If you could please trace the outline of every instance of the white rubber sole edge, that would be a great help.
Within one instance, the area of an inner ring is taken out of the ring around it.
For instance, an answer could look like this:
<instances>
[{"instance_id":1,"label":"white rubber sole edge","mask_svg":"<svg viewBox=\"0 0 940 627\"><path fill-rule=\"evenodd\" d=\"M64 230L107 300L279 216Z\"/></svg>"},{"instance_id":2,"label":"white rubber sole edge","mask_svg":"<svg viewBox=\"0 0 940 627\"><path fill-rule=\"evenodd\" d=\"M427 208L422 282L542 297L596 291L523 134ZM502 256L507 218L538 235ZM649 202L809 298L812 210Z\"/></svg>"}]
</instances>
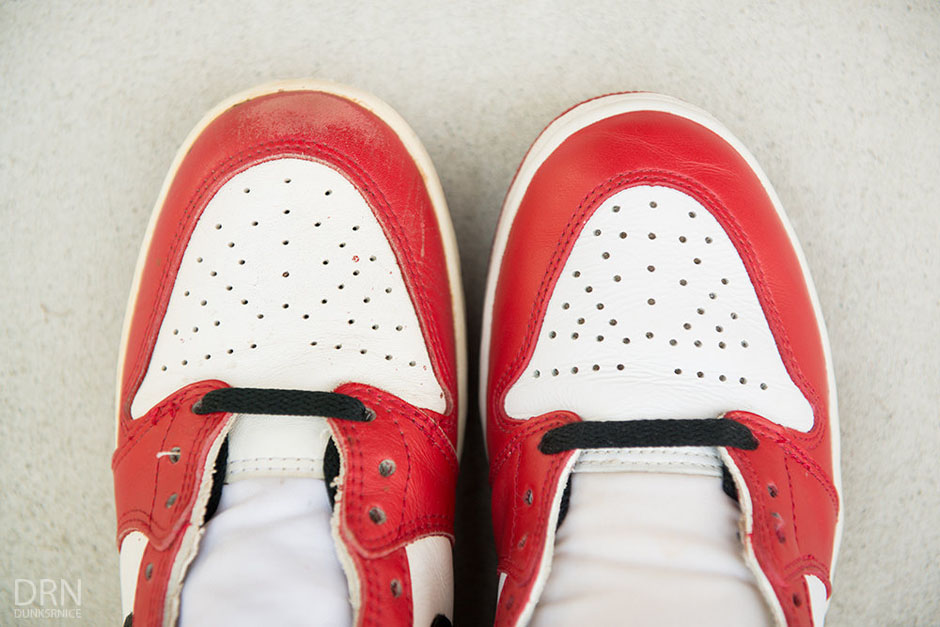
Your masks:
<instances>
[{"instance_id":1,"label":"white rubber sole edge","mask_svg":"<svg viewBox=\"0 0 940 627\"><path fill-rule=\"evenodd\" d=\"M828 376L829 394L829 410L834 481L839 497L839 508L830 577L834 572L841 541L844 518L843 512L838 404L829 340L814 284L804 254L778 196L766 175L751 152L720 122L705 111L675 98L653 93L638 92L603 96L580 104L561 115L542 131L527 153L507 193L497 226L489 266L485 294L480 355L479 403L485 443L487 419L486 406L491 328L496 285L511 228L523 197L533 177L541 165L565 140L578 131L604 119L621 114L640 111L654 111L667 113L691 120L713 132L733 147L757 175L771 201L795 251L808 288L817 323L820 329ZM763 585L770 589L770 583L764 578ZM755 576L763 577L758 567ZM757 562L751 553L754 567Z\"/></svg>"},{"instance_id":2,"label":"white rubber sole edge","mask_svg":"<svg viewBox=\"0 0 940 627\"><path fill-rule=\"evenodd\" d=\"M435 212L443 243L450 286L456 348L458 397L458 429L457 452L459 460L462 454L467 408L467 350L464 299L456 238L441 184L429 155L416 134L400 115L385 102L367 92L336 83L307 79L280 81L264 84L231 96L211 109L191 131L177 152L163 184L150 218L137 261L132 285L124 319L116 379L116 439L120 420L120 397L127 343L131 319L135 307L143 271L158 216L179 167L195 141L209 124L230 108L247 101L274 93L290 91L314 91L332 94L356 103L374 114L391 127L401 140L421 172Z\"/></svg>"}]
</instances>

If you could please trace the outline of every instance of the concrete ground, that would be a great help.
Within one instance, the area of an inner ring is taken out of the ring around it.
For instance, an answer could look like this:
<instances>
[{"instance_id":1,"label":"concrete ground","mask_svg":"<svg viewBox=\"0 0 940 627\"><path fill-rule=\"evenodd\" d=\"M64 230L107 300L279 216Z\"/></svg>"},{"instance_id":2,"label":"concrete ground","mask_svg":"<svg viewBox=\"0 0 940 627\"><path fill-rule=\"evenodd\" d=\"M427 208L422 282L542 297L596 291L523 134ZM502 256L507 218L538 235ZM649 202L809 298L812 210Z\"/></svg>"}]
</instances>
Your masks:
<instances>
[{"instance_id":1,"label":"concrete ground","mask_svg":"<svg viewBox=\"0 0 940 627\"><path fill-rule=\"evenodd\" d=\"M475 357L488 251L504 192L529 143L554 115L582 99L610 91L642 89L677 95L714 113L752 149L777 187L806 251L830 330L841 403L846 526L829 625L932 625L940 622L940 331L940 4L926 0L888 3L839 0L767 3L646 1L469 3L185 2L176 0L144 3L4 2L0 11L0 314L0 624L12 624L14 579L81 579L83 619L90 625L118 624L120 618L110 460L113 438L113 384L121 322L138 248L152 204L177 146L204 112L222 98L258 83L295 76L331 79L368 89L395 106L418 132L436 163L452 210L461 249L470 325L471 357ZM459 502L457 617L462 625L484 625L491 615L495 589L485 470L476 422L471 419Z\"/></svg>"}]
</instances>

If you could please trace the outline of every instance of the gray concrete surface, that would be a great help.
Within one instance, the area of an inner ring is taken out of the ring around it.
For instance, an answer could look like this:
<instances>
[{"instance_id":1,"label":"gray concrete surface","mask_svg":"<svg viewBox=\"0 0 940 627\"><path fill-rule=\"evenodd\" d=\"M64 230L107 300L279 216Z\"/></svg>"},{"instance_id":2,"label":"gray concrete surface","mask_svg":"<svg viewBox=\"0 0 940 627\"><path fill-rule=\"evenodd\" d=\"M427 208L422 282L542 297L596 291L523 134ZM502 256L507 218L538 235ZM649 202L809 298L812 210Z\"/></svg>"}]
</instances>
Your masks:
<instances>
[{"instance_id":1,"label":"gray concrete surface","mask_svg":"<svg viewBox=\"0 0 940 627\"><path fill-rule=\"evenodd\" d=\"M776 185L806 250L830 329L841 403L847 521L830 625L923 625L940 623L940 390L937 324L940 320L940 6L935 2L806 1L759 4L740 2L512 2L281 3L239 0L223 2L74 3L13 1L0 4L0 410L0 624L12 624L12 582L17 578L82 579L82 621L96 625L119 623L119 608L110 463L114 369L125 299L148 214L177 146L204 111L229 94L271 79L312 76L354 84L387 99L414 127L438 164L460 243L474 356L488 251L503 193L528 145L552 116L581 99L609 91L643 89L665 92L701 105L726 123L754 151ZM484 625L492 610L494 585L484 461L474 426L460 484L457 612L462 625Z\"/></svg>"}]
</instances>

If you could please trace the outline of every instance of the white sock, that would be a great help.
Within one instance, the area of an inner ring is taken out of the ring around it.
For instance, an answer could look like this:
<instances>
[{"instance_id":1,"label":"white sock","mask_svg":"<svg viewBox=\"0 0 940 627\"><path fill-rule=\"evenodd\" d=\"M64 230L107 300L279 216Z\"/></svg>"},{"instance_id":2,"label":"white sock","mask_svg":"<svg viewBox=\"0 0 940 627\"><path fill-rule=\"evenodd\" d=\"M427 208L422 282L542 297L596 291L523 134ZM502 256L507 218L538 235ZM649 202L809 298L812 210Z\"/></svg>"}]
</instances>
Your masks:
<instances>
[{"instance_id":1,"label":"white sock","mask_svg":"<svg viewBox=\"0 0 940 627\"><path fill-rule=\"evenodd\" d=\"M688 625L724 627L772 625L772 621L752 573L743 561L742 546L737 537L739 507L722 491L720 477L669 473L619 472L615 473L574 473L569 511L557 534L551 573L535 611L532 626L609 625Z\"/></svg>"},{"instance_id":2,"label":"white sock","mask_svg":"<svg viewBox=\"0 0 940 627\"><path fill-rule=\"evenodd\" d=\"M290 625L351 625L351 610L345 577L337 557L330 529L331 510L323 479L314 478L256 477L225 484L218 510L208 524L197 556L189 570L184 583L179 624L183 627L221 625L235 627L265 624Z\"/></svg>"}]
</instances>

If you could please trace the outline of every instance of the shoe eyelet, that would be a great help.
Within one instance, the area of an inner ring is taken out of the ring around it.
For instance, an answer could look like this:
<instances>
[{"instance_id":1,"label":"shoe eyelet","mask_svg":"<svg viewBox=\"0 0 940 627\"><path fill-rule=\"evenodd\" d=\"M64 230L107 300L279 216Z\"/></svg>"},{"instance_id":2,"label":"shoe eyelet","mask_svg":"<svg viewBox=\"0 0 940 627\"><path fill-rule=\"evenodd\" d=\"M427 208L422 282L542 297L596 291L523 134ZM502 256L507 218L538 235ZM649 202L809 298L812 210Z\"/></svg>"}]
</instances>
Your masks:
<instances>
[{"instance_id":1,"label":"shoe eyelet","mask_svg":"<svg viewBox=\"0 0 940 627\"><path fill-rule=\"evenodd\" d=\"M369 517L372 522L377 525L383 524L388 519L385 513L379 506L373 506L368 512Z\"/></svg>"},{"instance_id":2,"label":"shoe eyelet","mask_svg":"<svg viewBox=\"0 0 940 627\"><path fill-rule=\"evenodd\" d=\"M152 577L153 571L153 563L148 563L145 568L144 573L145 579L149 581Z\"/></svg>"},{"instance_id":3,"label":"shoe eyelet","mask_svg":"<svg viewBox=\"0 0 940 627\"><path fill-rule=\"evenodd\" d=\"M378 468L380 475L384 477L388 477L392 475L396 470L396 465L394 461L390 459L384 459L379 464Z\"/></svg>"},{"instance_id":4,"label":"shoe eyelet","mask_svg":"<svg viewBox=\"0 0 940 627\"><path fill-rule=\"evenodd\" d=\"M393 579L390 583L390 588L392 595L396 598L400 597L403 593L403 587L401 583L398 579Z\"/></svg>"},{"instance_id":5,"label":"shoe eyelet","mask_svg":"<svg viewBox=\"0 0 940 627\"><path fill-rule=\"evenodd\" d=\"M178 494L174 493L172 493L168 498L166 502L166 508L170 508L174 506L178 498Z\"/></svg>"},{"instance_id":6,"label":"shoe eyelet","mask_svg":"<svg viewBox=\"0 0 940 627\"><path fill-rule=\"evenodd\" d=\"M371 422L375 420L377 416L375 411L369 407L365 407L364 414L364 418L363 422Z\"/></svg>"},{"instance_id":7,"label":"shoe eyelet","mask_svg":"<svg viewBox=\"0 0 940 627\"><path fill-rule=\"evenodd\" d=\"M524 499L523 499L526 505L532 505L534 500L533 492L531 489L527 489L524 495Z\"/></svg>"}]
</instances>

